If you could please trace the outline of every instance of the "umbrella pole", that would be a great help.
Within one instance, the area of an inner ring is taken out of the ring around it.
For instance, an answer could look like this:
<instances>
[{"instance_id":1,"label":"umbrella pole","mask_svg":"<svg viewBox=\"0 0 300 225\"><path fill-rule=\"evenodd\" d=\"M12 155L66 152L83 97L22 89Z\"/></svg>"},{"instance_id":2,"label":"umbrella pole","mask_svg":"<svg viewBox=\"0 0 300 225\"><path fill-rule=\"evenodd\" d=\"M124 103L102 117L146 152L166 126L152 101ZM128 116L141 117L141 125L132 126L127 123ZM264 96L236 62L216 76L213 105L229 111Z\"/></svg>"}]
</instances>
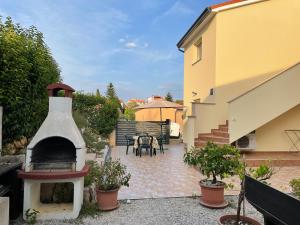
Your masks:
<instances>
[{"instance_id":1,"label":"umbrella pole","mask_svg":"<svg viewBox=\"0 0 300 225\"><path fill-rule=\"evenodd\" d=\"M161 124L160 122L161 132L161 146L163 152L163 136L162 123L162 108L160 108L160 118Z\"/></svg>"},{"instance_id":2,"label":"umbrella pole","mask_svg":"<svg viewBox=\"0 0 300 225\"><path fill-rule=\"evenodd\" d=\"M160 119L161 133L161 137L163 135L162 130L162 108L160 108Z\"/></svg>"}]
</instances>

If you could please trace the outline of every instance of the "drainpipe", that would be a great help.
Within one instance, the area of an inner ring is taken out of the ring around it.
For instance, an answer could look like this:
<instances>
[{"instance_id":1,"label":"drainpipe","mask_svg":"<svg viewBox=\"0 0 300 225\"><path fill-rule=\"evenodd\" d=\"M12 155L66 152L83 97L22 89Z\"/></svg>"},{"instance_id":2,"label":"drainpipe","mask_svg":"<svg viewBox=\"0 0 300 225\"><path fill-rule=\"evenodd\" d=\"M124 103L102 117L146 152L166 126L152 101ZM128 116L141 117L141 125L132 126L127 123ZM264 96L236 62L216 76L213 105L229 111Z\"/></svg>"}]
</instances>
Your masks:
<instances>
[{"instance_id":1,"label":"drainpipe","mask_svg":"<svg viewBox=\"0 0 300 225\"><path fill-rule=\"evenodd\" d=\"M184 53L184 50L180 48L178 48L179 51L183 53Z\"/></svg>"}]
</instances>

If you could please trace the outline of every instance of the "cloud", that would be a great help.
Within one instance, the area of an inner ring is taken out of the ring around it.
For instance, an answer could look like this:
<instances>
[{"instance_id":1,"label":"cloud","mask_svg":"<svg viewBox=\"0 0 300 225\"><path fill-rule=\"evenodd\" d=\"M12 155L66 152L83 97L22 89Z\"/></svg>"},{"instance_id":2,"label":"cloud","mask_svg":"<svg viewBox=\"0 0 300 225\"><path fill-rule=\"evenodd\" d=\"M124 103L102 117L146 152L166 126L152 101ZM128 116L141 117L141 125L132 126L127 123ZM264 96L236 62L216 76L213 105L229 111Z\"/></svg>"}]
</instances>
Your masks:
<instances>
[{"instance_id":1,"label":"cloud","mask_svg":"<svg viewBox=\"0 0 300 225\"><path fill-rule=\"evenodd\" d=\"M129 35L126 35L126 36L119 39L118 42L123 45L126 49L131 49L144 48L148 48L149 44L147 42L141 43L142 42L138 39L140 38L129 38Z\"/></svg>"},{"instance_id":2,"label":"cloud","mask_svg":"<svg viewBox=\"0 0 300 225\"><path fill-rule=\"evenodd\" d=\"M178 19L182 22L185 18L181 17L189 14L193 8L189 3L182 0L168 1L154 0L136 1L138 4L131 4L121 1L103 1L91 0L88 5L83 1L75 1L71 4L66 0L57 1L47 0L42 1L36 0L21 1L17 0L1 0L0 14L5 16L10 14L15 22L19 22L23 26L35 25L44 34L46 42L61 68L64 81L78 90L95 91L98 87L101 93L105 92L107 83L114 82L119 96L126 99L136 97L145 97L150 96L154 93L165 94L165 90L159 88L164 86L171 89L172 94L180 96L183 89L179 87L176 92L176 85L167 85L169 81L182 82L182 56L174 46L174 40L177 34L173 32L172 26L166 27L164 21L169 22ZM155 26L151 26L152 20L159 14L158 22ZM176 27L176 31L180 30L180 26Z\"/></svg>"},{"instance_id":3,"label":"cloud","mask_svg":"<svg viewBox=\"0 0 300 225\"><path fill-rule=\"evenodd\" d=\"M138 47L136 43L134 42L127 42L125 45L126 48L137 48Z\"/></svg>"}]
</instances>

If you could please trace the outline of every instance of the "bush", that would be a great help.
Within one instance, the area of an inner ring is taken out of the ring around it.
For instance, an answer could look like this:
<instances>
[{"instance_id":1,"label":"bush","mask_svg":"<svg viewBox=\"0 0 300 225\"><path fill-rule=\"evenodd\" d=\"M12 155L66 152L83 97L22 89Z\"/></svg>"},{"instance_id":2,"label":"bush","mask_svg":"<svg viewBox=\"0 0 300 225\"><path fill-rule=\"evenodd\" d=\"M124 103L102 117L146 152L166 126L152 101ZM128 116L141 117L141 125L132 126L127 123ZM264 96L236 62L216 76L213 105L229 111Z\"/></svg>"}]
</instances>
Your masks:
<instances>
[{"instance_id":1,"label":"bush","mask_svg":"<svg viewBox=\"0 0 300 225\"><path fill-rule=\"evenodd\" d=\"M94 217L99 214L100 214L100 212L98 208L98 205L95 203L84 203L81 208L79 216L79 220L80 220L87 217ZM79 224L83 224L83 222L82 221L77 221L82 223Z\"/></svg>"},{"instance_id":2,"label":"bush","mask_svg":"<svg viewBox=\"0 0 300 225\"><path fill-rule=\"evenodd\" d=\"M88 164L90 168L89 167L89 171L88 173L84 178L84 185L85 187L89 186L93 183L95 183L100 175L100 167L97 162L92 160L88 160L87 162L86 160L86 164Z\"/></svg>"},{"instance_id":3,"label":"bush","mask_svg":"<svg viewBox=\"0 0 300 225\"><path fill-rule=\"evenodd\" d=\"M73 113L75 119L77 119L78 123L84 125L84 129L88 127L95 131L98 134L106 138L109 136L114 129L116 125L117 121L119 117L119 112L120 104L118 99L108 99L102 96L98 95L89 94L85 94L81 92L77 92L74 97L73 104L73 109L76 113ZM85 124L84 119L86 122Z\"/></svg>"},{"instance_id":4,"label":"bush","mask_svg":"<svg viewBox=\"0 0 300 225\"><path fill-rule=\"evenodd\" d=\"M73 111L73 117L77 126L78 126L82 133L83 138L86 144L87 150L89 152L100 154L101 152L104 148L107 143L98 139L100 139L100 135L93 129L89 127L89 124L86 116L84 116L81 112L77 111Z\"/></svg>"},{"instance_id":5,"label":"bush","mask_svg":"<svg viewBox=\"0 0 300 225\"><path fill-rule=\"evenodd\" d=\"M91 110L89 117L89 124L90 122L92 128L96 130L100 135L106 138L110 135L115 128L116 125L119 117L119 104L114 101L108 101L101 107L96 107Z\"/></svg>"},{"instance_id":6,"label":"bush","mask_svg":"<svg viewBox=\"0 0 300 225\"><path fill-rule=\"evenodd\" d=\"M60 71L48 48L43 39L43 35L34 26L27 29L21 27L20 25L16 24L8 17L4 23L0 19L0 105L4 106L3 125L3 140L4 144L20 138L21 136L30 137L36 132L47 115L48 107L48 97L46 88L48 84L60 81Z\"/></svg>"},{"instance_id":7,"label":"bush","mask_svg":"<svg viewBox=\"0 0 300 225\"><path fill-rule=\"evenodd\" d=\"M116 160L114 161L111 159L104 163L105 164L100 167L100 173L98 181L98 186L100 190L104 190L105 191L117 189L121 187L122 186L129 186L129 182L131 175L131 174L126 172L126 166L122 164L121 164L120 160Z\"/></svg>"},{"instance_id":8,"label":"bush","mask_svg":"<svg viewBox=\"0 0 300 225\"><path fill-rule=\"evenodd\" d=\"M239 160L240 157L239 150L234 147L229 145L219 146L209 141L204 148L200 149L194 147L189 151L185 153L184 158L185 163L196 166L200 168L201 173L209 178L212 176L212 180L211 184L217 185L217 176L219 176L221 180L228 175L236 175L242 166Z\"/></svg>"},{"instance_id":9,"label":"bush","mask_svg":"<svg viewBox=\"0 0 300 225\"><path fill-rule=\"evenodd\" d=\"M74 111L78 111L82 113L86 113L88 114L90 109L98 105L103 105L106 101L105 97L103 97L99 95L90 94L86 94L82 92L76 92L73 97L73 109Z\"/></svg>"},{"instance_id":10,"label":"bush","mask_svg":"<svg viewBox=\"0 0 300 225\"><path fill-rule=\"evenodd\" d=\"M300 179L294 179L290 181L290 185L292 188L293 193L299 200L300 198Z\"/></svg>"}]
</instances>

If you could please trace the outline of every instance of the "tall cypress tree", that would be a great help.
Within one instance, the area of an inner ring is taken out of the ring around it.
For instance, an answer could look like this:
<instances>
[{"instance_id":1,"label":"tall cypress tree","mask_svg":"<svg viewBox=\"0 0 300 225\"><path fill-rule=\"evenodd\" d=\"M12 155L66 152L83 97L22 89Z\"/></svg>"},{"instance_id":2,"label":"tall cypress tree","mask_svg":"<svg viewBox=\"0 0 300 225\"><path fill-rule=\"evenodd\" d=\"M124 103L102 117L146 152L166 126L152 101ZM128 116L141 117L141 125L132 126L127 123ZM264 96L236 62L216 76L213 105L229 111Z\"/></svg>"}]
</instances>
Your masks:
<instances>
[{"instance_id":1,"label":"tall cypress tree","mask_svg":"<svg viewBox=\"0 0 300 225\"><path fill-rule=\"evenodd\" d=\"M114 86L112 83L109 83L107 87L106 93L106 97L109 99L117 99L117 97Z\"/></svg>"}]
</instances>

